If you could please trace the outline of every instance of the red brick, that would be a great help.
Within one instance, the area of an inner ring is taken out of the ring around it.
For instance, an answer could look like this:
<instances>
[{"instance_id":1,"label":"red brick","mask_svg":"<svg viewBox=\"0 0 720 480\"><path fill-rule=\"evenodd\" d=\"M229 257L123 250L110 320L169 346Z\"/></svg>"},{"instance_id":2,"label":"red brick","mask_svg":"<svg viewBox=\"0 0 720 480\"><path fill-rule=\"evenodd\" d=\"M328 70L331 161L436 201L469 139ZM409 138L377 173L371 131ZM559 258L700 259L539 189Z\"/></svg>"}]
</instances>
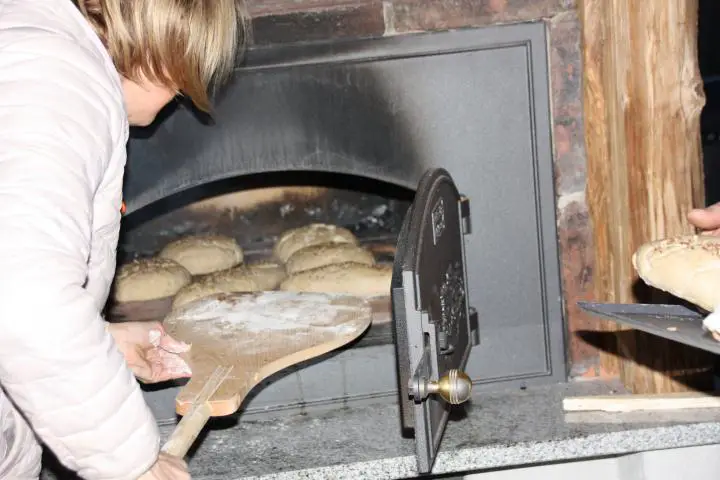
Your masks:
<instances>
[{"instance_id":1,"label":"red brick","mask_svg":"<svg viewBox=\"0 0 720 480\"><path fill-rule=\"evenodd\" d=\"M457 28L523 21L537 20L550 17L562 12L574 9L575 5L575 0L445 0L441 1L433 0L397 0L392 2L393 14L392 30L398 33L414 31L444 30Z\"/></svg>"},{"instance_id":2,"label":"red brick","mask_svg":"<svg viewBox=\"0 0 720 480\"><path fill-rule=\"evenodd\" d=\"M598 358L599 350L577 334L599 330L599 321L582 311L578 306L577 302L592 300L593 294L593 257L592 236L588 211L583 198L563 205L558 217L558 234L561 262L561 276L563 287L563 296L566 307L566 319L569 333L567 347L571 363L578 363L587 364L589 360Z\"/></svg>"},{"instance_id":3,"label":"red brick","mask_svg":"<svg viewBox=\"0 0 720 480\"><path fill-rule=\"evenodd\" d=\"M341 3L330 7L317 5L312 8L301 8L296 5L291 9L276 10L266 7L252 12L252 43L257 45L289 43L302 41L329 40L338 38L355 37L380 36L384 34L385 28L381 2L355 2L351 5Z\"/></svg>"}]
</instances>

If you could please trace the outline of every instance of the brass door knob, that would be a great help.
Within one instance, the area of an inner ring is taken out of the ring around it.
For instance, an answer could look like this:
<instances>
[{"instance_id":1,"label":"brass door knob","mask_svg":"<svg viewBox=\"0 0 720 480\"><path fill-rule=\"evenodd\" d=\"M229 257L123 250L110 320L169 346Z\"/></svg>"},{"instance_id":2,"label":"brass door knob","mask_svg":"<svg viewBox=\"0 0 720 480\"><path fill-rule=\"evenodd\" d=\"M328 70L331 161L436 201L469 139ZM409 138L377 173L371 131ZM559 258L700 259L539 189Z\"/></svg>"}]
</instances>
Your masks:
<instances>
[{"instance_id":1,"label":"brass door knob","mask_svg":"<svg viewBox=\"0 0 720 480\"><path fill-rule=\"evenodd\" d=\"M427 392L430 394L439 394L448 404L457 405L464 403L471 397L472 383L471 379L463 372L457 369L451 369L436 382L430 381L427 384Z\"/></svg>"}]
</instances>

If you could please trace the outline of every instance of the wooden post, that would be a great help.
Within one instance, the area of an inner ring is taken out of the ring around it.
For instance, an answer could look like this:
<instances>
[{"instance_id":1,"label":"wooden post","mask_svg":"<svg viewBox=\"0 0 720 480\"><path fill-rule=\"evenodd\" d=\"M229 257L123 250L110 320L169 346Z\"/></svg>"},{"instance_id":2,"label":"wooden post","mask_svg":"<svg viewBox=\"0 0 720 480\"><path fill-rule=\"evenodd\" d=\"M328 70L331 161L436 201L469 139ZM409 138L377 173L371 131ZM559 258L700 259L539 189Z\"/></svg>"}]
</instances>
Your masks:
<instances>
[{"instance_id":1,"label":"wooden post","mask_svg":"<svg viewBox=\"0 0 720 480\"><path fill-rule=\"evenodd\" d=\"M584 104L588 173L587 197L594 231L596 298L600 301L627 303L646 301L638 287L643 287L631 265L631 256L640 245L648 241L694 231L685 218L689 210L704 203L699 116L705 100L696 56L698 0L580 0L583 25L585 97ZM689 386L706 389L711 378L712 355L629 330L616 333L614 342L604 346L611 352L601 355L601 366L607 373L620 375L626 386L636 393L661 393L687 390ZM616 330L615 324L604 324L603 330Z\"/></svg>"}]
</instances>

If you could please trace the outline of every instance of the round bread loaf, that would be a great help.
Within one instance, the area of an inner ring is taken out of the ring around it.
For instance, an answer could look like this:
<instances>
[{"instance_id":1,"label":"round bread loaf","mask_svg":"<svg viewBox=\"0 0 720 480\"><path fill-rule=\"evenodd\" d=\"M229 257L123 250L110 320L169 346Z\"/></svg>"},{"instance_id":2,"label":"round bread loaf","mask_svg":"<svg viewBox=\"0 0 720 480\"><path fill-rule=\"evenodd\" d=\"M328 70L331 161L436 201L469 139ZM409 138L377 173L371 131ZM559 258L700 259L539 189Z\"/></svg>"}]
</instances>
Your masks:
<instances>
[{"instance_id":1,"label":"round bread loaf","mask_svg":"<svg viewBox=\"0 0 720 480\"><path fill-rule=\"evenodd\" d=\"M173 300L172 307L174 309L191 302L214 294L237 292L253 292L262 290L244 266L241 266L236 268L212 273L206 276L202 277L180 289Z\"/></svg>"},{"instance_id":2,"label":"round bread loaf","mask_svg":"<svg viewBox=\"0 0 720 480\"><path fill-rule=\"evenodd\" d=\"M390 295L392 274L392 267L384 265L377 265L371 266L359 263L347 262L346 263L334 264L300 272L290 276L280 284L280 290L299 292L330 293L340 293L358 296L381 296Z\"/></svg>"},{"instance_id":3,"label":"round bread loaf","mask_svg":"<svg viewBox=\"0 0 720 480\"><path fill-rule=\"evenodd\" d=\"M343 243L358 244L357 238L347 229L333 225L317 223L285 231L280 237L275 245L273 252L275 257L284 263L296 252L304 248L320 244L335 243Z\"/></svg>"},{"instance_id":4,"label":"round bread loaf","mask_svg":"<svg viewBox=\"0 0 720 480\"><path fill-rule=\"evenodd\" d=\"M371 266L375 264L375 259L372 253L361 246L349 243L330 243L311 246L299 250L290 256L286 264L286 269L288 274L292 275L300 272L333 264L346 263L357 263Z\"/></svg>"},{"instance_id":5,"label":"round bread loaf","mask_svg":"<svg viewBox=\"0 0 720 480\"><path fill-rule=\"evenodd\" d=\"M243 259L243 251L234 238L220 235L199 235L185 237L170 243L163 248L159 254L160 257L173 260L185 267L193 275L203 275L231 268L241 263Z\"/></svg>"},{"instance_id":6,"label":"round bread loaf","mask_svg":"<svg viewBox=\"0 0 720 480\"><path fill-rule=\"evenodd\" d=\"M245 265L244 268L248 276L254 280L260 290L266 291L269 290L275 290L287 276L285 266L278 261L272 260L262 260Z\"/></svg>"},{"instance_id":7,"label":"round bread loaf","mask_svg":"<svg viewBox=\"0 0 720 480\"><path fill-rule=\"evenodd\" d=\"M118 302L148 301L173 296L182 288L190 283L191 275L189 271L175 261L168 259L155 257L146 259L135 260L118 268L115 276L113 297Z\"/></svg>"},{"instance_id":8,"label":"round bread loaf","mask_svg":"<svg viewBox=\"0 0 720 480\"><path fill-rule=\"evenodd\" d=\"M632 257L633 266L645 283L696 305L711 313L720 303L720 238L707 235L687 235L647 243L641 246Z\"/></svg>"},{"instance_id":9,"label":"round bread loaf","mask_svg":"<svg viewBox=\"0 0 720 480\"><path fill-rule=\"evenodd\" d=\"M710 331L715 340L720 341L720 269L720 237L706 235L685 235L647 243L641 246L632 257L633 266L645 283L694 304L711 313L703 321L704 327Z\"/></svg>"}]
</instances>

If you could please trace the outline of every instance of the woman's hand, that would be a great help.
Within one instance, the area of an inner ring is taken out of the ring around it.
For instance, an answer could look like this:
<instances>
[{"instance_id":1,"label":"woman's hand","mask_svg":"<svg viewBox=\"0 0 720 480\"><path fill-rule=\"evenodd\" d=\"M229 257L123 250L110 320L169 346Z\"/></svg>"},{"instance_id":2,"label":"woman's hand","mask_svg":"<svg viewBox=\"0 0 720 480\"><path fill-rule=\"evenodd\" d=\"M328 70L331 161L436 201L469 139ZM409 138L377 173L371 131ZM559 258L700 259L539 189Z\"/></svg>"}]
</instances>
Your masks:
<instances>
[{"instance_id":1,"label":"woman's hand","mask_svg":"<svg viewBox=\"0 0 720 480\"><path fill-rule=\"evenodd\" d=\"M703 209L693 209L688 215L689 222L698 228L704 231L703 234L720 235L720 202Z\"/></svg>"},{"instance_id":2,"label":"woman's hand","mask_svg":"<svg viewBox=\"0 0 720 480\"><path fill-rule=\"evenodd\" d=\"M179 354L189 351L190 346L173 338L166 334L160 322L125 322L108 324L108 330L113 337L119 349L123 354L128 365L138 379L145 383L155 383L178 378L186 378L191 376L191 370L185 361Z\"/></svg>"},{"instance_id":3,"label":"woman's hand","mask_svg":"<svg viewBox=\"0 0 720 480\"><path fill-rule=\"evenodd\" d=\"M191 478L186 463L181 459L170 456L164 453L160 453L158 460L149 471L142 475L138 480L188 480Z\"/></svg>"}]
</instances>

